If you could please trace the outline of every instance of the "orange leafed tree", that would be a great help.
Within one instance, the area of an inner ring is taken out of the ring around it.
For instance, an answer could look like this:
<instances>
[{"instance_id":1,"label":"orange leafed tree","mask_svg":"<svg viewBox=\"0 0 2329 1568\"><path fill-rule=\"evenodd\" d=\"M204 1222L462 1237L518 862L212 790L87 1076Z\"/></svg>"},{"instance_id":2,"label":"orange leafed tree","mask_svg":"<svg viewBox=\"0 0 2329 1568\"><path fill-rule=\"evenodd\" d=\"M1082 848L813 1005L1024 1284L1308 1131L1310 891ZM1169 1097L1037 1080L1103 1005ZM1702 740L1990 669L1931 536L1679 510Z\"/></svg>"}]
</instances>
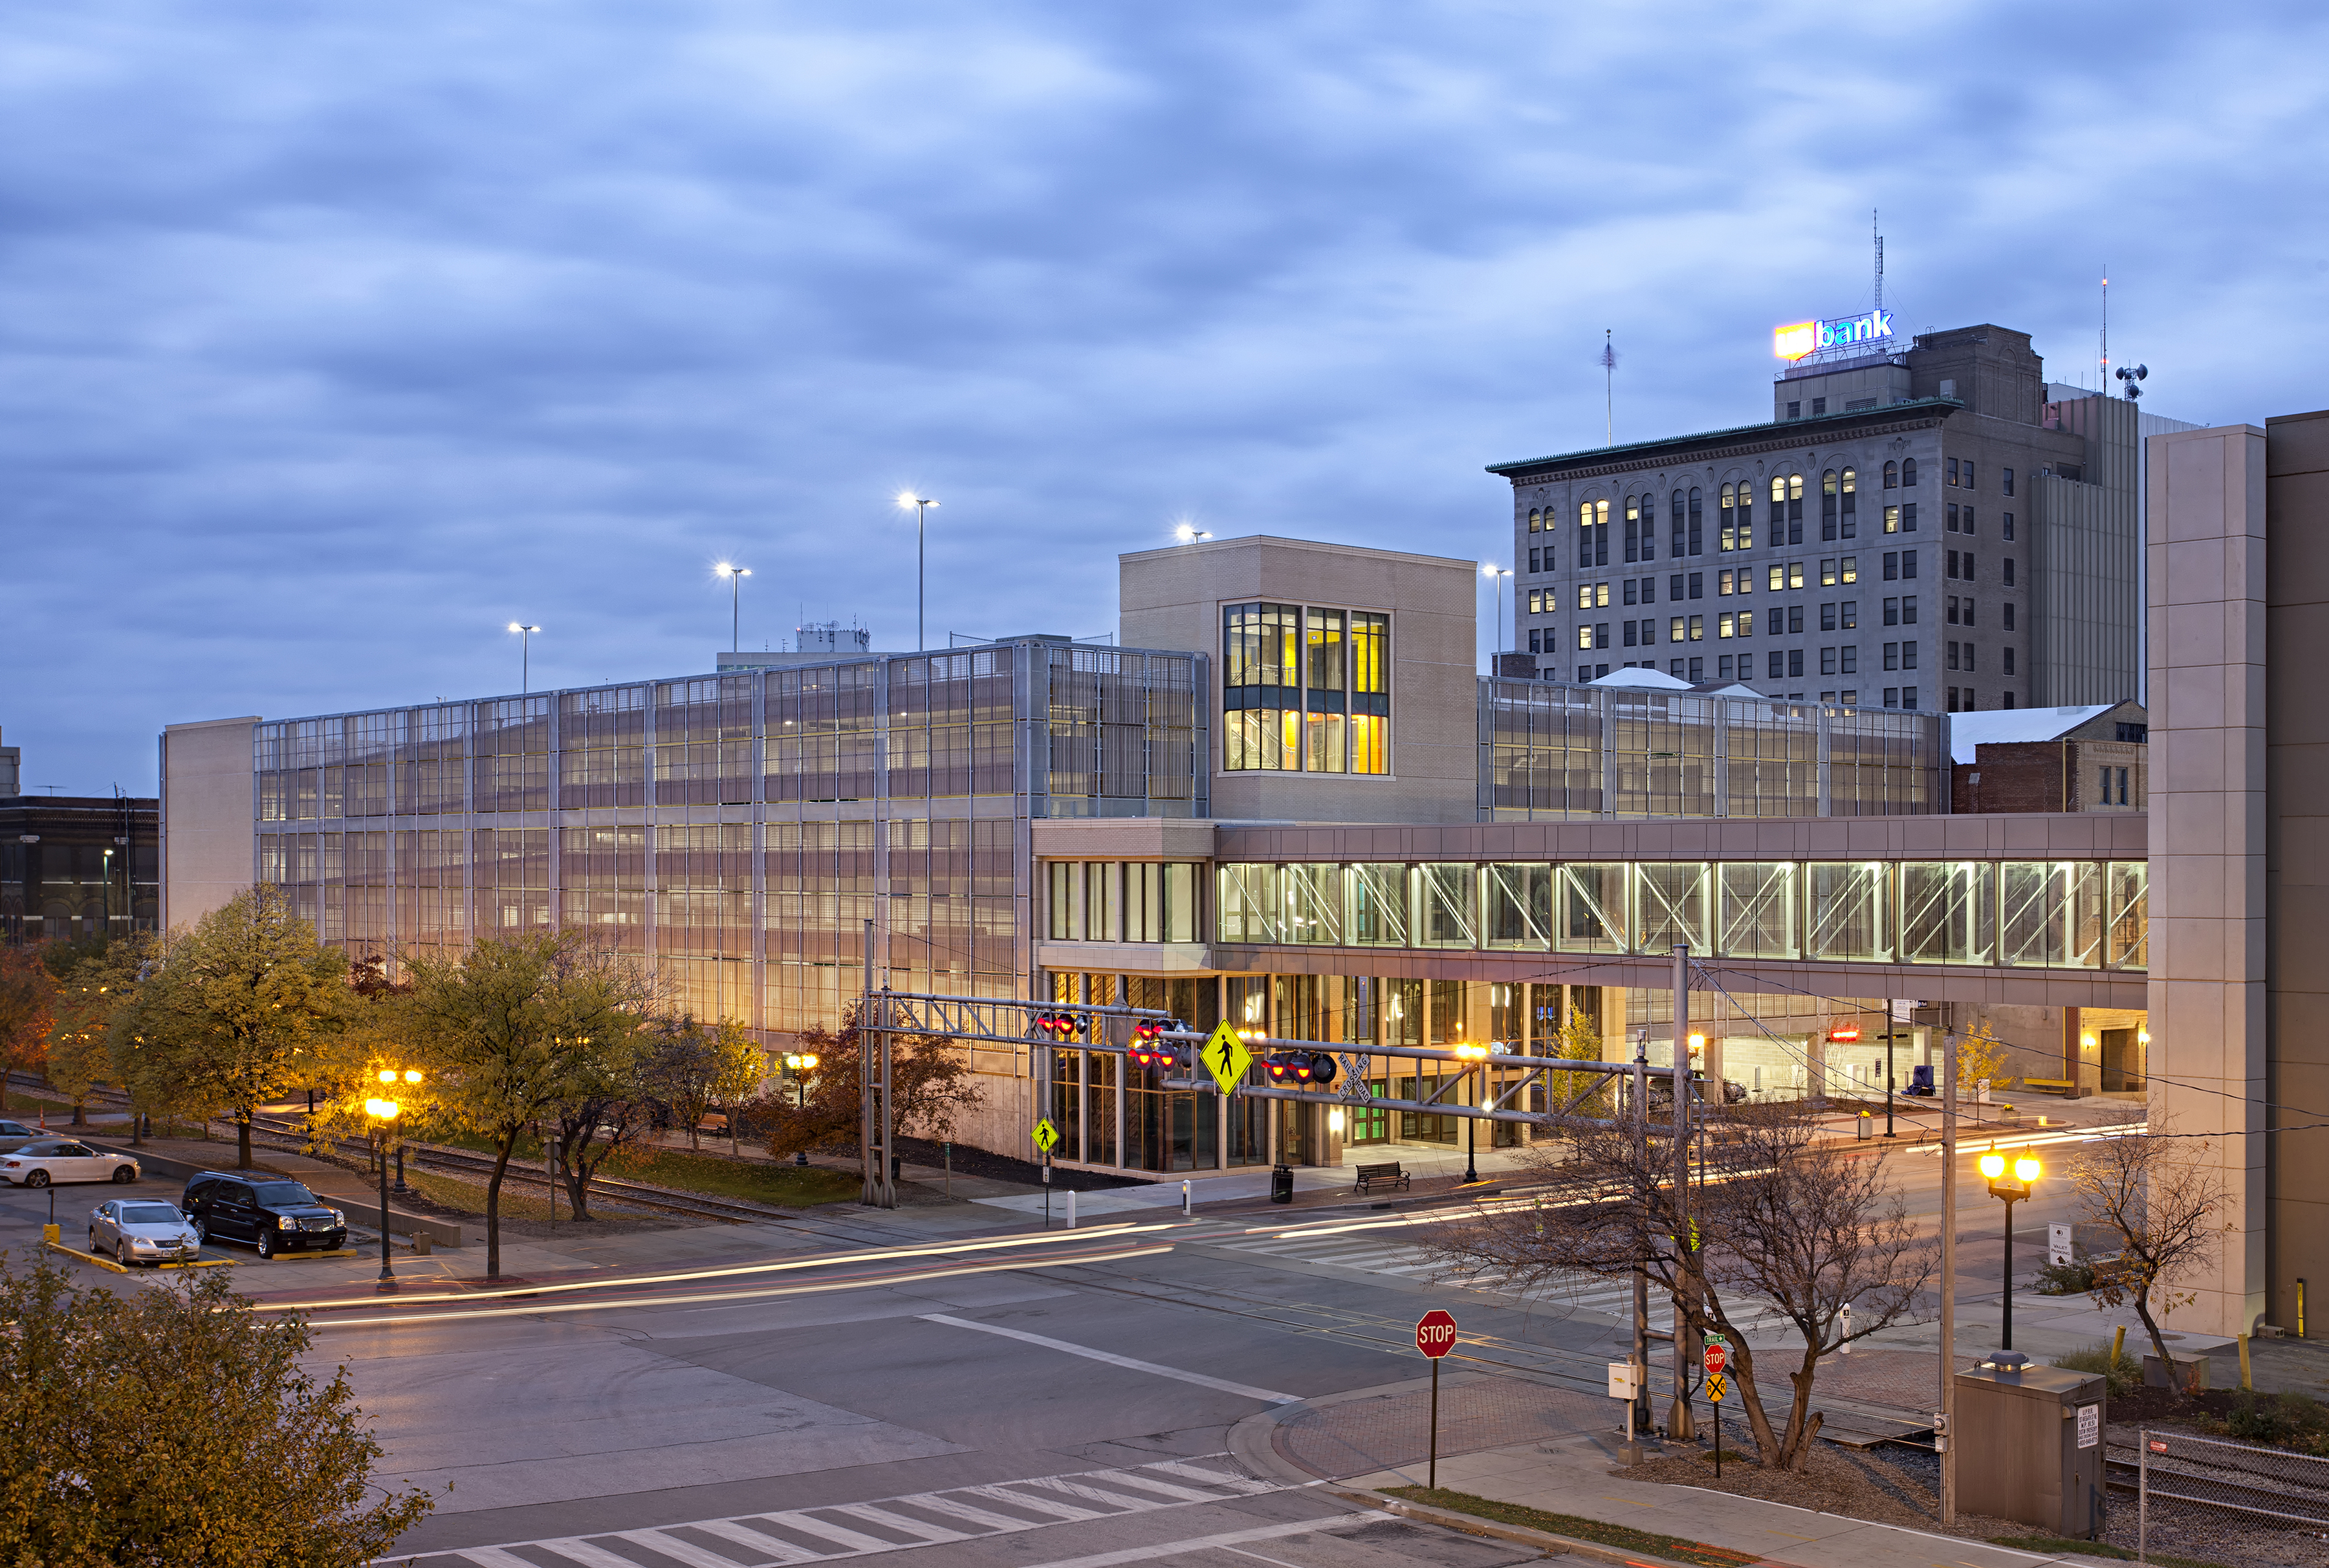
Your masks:
<instances>
[{"instance_id":1,"label":"orange leafed tree","mask_svg":"<svg viewBox=\"0 0 2329 1568\"><path fill-rule=\"evenodd\" d=\"M6 1110L7 1076L17 1072L36 1070L44 1065L54 1019L57 988L37 949L30 947L0 947L0 1113Z\"/></svg>"}]
</instances>

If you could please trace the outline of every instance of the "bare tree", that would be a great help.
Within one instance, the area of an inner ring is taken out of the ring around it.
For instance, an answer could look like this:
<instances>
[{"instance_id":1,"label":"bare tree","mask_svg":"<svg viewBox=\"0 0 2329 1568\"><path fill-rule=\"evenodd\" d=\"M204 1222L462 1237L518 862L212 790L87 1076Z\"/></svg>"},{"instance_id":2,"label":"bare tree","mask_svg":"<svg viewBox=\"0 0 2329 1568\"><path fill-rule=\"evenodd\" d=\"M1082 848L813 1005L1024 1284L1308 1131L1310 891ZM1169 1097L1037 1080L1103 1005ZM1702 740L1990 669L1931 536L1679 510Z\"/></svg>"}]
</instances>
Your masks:
<instances>
[{"instance_id":1,"label":"bare tree","mask_svg":"<svg viewBox=\"0 0 2329 1568\"><path fill-rule=\"evenodd\" d=\"M1904 1318L1932 1272L1934 1244L1919 1237L1900 1195L1884 1178L1881 1160L1819 1141L1815 1122L1787 1106L1702 1106L1705 1157L1682 1203L1675 1197L1671 1123L1558 1120L1561 1141L1532 1147L1523 1160L1543 1189L1534 1199L1444 1226L1435 1248L1462 1275L1501 1277L1506 1290L1584 1273L1615 1279L1641 1269L1675 1301L1677 1328L1694 1340L1718 1331L1730 1342L1730 1369L1763 1466L1787 1469L1800 1461L1822 1420L1810 1405L1818 1360L1850 1339L1862 1338ZM1759 1397L1755 1351L1732 1316L1735 1302L1770 1301L1804 1336L1786 1428L1775 1433ZM1843 1332L1842 1308L1853 1305L1851 1333Z\"/></svg>"},{"instance_id":2,"label":"bare tree","mask_svg":"<svg viewBox=\"0 0 2329 1568\"><path fill-rule=\"evenodd\" d=\"M2196 1299L2196 1292L2175 1291L2177 1281L2215 1258L2230 1225L2217 1220L2227 1198L2222 1178L2208 1160L2213 1140L2176 1138L2170 1120L2164 1118L2156 1129L2135 1120L2075 1149L2069 1175L2083 1216L2115 1231L2123 1246L2119 1258L2097 1266L2091 1296L2104 1309L2132 1305L2163 1365L2174 1366L2156 1316Z\"/></svg>"}]
</instances>

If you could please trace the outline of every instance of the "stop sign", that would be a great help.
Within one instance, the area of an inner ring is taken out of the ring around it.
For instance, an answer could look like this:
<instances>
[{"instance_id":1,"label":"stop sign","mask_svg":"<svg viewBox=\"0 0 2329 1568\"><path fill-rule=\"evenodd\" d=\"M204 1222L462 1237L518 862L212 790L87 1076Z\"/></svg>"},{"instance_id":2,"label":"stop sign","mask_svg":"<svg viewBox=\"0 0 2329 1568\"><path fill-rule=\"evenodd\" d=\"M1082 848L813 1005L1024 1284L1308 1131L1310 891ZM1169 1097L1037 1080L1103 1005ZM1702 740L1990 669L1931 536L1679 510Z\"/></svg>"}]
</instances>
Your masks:
<instances>
[{"instance_id":1,"label":"stop sign","mask_svg":"<svg viewBox=\"0 0 2329 1568\"><path fill-rule=\"evenodd\" d=\"M1709 1342L1704 1347L1702 1356L1704 1369L1709 1376L1720 1375L1726 1366L1728 1354L1727 1346L1720 1342Z\"/></svg>"},{"instance_id":2,"label":"stop sign","mask_svg":"<svg viewBox=\"0 0 2329 1568\"><path fill-rule=\"evenodd\" d=\"M1419 1350L1427 1357L1436 1360L1447 1355L1457 1342L1457 1326L1455 1320L1446 1310L1434 1309L1419 1320L1416 1329L1416 1341Z\"/></svg>"}]
</instances>

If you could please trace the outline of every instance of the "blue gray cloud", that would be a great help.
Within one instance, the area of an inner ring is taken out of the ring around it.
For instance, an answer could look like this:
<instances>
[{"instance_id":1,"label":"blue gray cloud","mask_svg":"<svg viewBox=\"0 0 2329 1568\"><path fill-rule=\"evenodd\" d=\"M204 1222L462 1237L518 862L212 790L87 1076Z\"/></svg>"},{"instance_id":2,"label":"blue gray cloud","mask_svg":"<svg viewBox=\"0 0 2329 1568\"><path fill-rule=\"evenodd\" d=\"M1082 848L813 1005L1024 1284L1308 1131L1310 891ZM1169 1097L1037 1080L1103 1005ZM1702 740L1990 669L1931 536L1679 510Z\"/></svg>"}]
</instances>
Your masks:
<instances>
[{"instance_id":1,"label":"blue gray cloud","mask_svg":"<svg viewBox=\"0 0 2329 1568\"><path fill-rule=\"evenodd\" d=\"M2313 8L1715 5L1080 5L526 4L322 7L246 1L16 5L0 35L0 493L12 609L0 720L34 784L149 790L160 725L231 713L297 714L511 690L518 660L504 622L534 620L537 685L694 672L728 638L720 558L749 563L744 642L780 643L798 618L863 618L887 648L913 639L912 521L888 500L904 485L932 495L932 634L1110 629L1116 552L1163 543L1176 520L1487 559L1509 550L1505 503L1482 464L1599 442L1602 329L1615 331L1621 439L1764 418L1771 324L1865 305L1869 209L1882 209L1891 303L1909 328L1988 320L2032 330L2058 377L2093 376L2098 268L2114 269L2114 350L2149 361L2158 410L2213 423L2316 406L2329 256L2321 148L2325 23Z\"/></svg>"}]
</instances>

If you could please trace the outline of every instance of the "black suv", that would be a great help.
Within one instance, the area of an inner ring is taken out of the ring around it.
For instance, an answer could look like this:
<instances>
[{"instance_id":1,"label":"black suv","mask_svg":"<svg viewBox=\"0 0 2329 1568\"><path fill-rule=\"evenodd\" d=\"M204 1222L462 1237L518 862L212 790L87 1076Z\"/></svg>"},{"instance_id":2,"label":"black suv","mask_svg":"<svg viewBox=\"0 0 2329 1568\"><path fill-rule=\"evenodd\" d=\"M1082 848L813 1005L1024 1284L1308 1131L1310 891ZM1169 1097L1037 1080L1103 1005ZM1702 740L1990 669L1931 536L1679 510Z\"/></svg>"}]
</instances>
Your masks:
<instances>
[{"instance_id":1,"label":"black suv","mask_svg":"<svg viewBox=\"0 0 2329 1568\"><path fill-rule=\"evenodd\" d=\"M280 1252L308 1250L337 1251L346 1240L345 1216L322 1204L301 1182L279 1177L210 1171L195 1174L186 1185L179 1206L204 1242L229 1240L252 1243L263 1259Z\"/></svg>"}]
</instances>

